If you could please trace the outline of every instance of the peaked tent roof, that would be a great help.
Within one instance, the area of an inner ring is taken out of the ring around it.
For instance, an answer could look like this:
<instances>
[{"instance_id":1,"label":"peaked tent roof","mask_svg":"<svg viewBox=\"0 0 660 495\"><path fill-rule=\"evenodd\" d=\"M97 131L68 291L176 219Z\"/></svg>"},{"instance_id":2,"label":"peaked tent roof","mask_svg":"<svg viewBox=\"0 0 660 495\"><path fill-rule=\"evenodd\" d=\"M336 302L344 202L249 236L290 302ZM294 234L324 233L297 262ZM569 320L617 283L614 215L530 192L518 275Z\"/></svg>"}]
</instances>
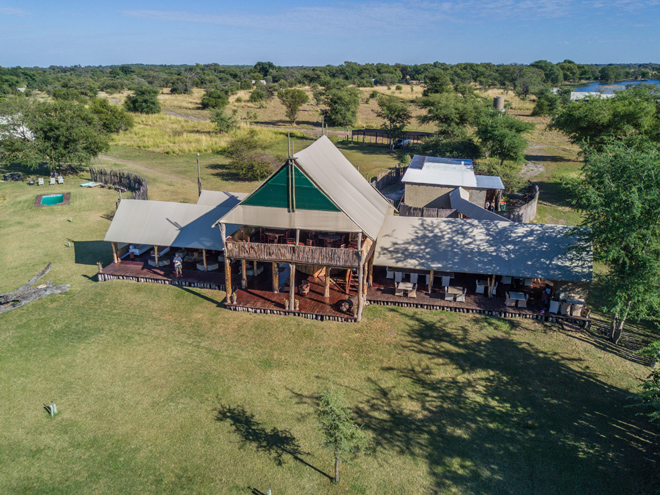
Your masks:
<instances>
[{"instance_id":1,"label":"peaked tent roof","mask_svg":"<svg viewBox=\"0 0 660 495\"><path fill-rule=\"evenodd\" d=\"M317 213L324 215L324 224L316 227L320 230L356 231L361 229L372 239L376 238L383 222L391 207L390 203L374 188L366 180L333 144L326 136L322 136L308 147L294 155L293 159L298 169L310 180L313 185L341 210L333 216L326 215L327 211L298 209L294 212L286 211L288 217L286 223L293 228L314 229L313 215ZM285 164L249 197L220 220L224 223L243 224L250 225L245 220L251 217L259 221L256 225L277 227L280 223L276 217L286 210L281 208L250 205L250 198L265 187L267 182L278 176L287 165ZM348 229L348 222L355 224L360 229Z\"/></svg>"},{"instance_id":2,"label":"peaked tent roof","mask_svg":"<svg viewBox=\"0 0 660 495\"><path fill-rule=\"evenodd\" d=\"M246 193L242 193L206 190L202 190L197 202L198 205L219 206L229 209L233 208L249 195Z\"/></svg>"},{"instance_id":3,"label":"peaked tent roof","mask_svg":"<svg viewBox=\"0 0 660 495\"><path fill-rule=\"evenodd\" d=\"M468 219L452 219L388 216L379 234L374 261L376 265L397 268L444 271L463 273L507 275L516 277L579 282L590 282L592 278L592 253L567 253L567 248L575 244L575 239L566 235L572 227L544 224L528 224Z\"/></svg>"}]
</instances>

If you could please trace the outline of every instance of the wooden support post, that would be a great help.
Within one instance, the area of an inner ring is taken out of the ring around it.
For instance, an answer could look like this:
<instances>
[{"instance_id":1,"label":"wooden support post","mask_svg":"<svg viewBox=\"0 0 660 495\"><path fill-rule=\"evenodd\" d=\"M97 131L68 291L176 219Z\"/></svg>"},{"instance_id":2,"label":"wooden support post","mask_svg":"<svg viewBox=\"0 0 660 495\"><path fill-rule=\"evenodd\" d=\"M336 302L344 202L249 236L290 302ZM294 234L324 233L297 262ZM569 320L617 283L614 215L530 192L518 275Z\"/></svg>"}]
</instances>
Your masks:
<instances>
[{"instance_id":1,"label":"wooden support post","mask_svg":"<svg viewBox=\"0 0 660 495\"><path fill-rule=\"evenodd\" d=\"M278 264L274 262L272 264L272 289L274 293L279 293L279 271Z\"/></svg>"},{"instance_id":2,"label":"wooden support post","mask_svg":"<svg viewBox=\"0 0 660 495\"><path fill-rule=\"evenodd\" d=\"M431 294L434 280L434 270L430 270L429 276L428 289L429 294Z\"/></svg>"},{"instance_id":3,"label":"wooden support post","mask_svg":"<svg viewBox=\"0 0 660 495\"><path fill-rule=\"evenodd\" d=\"M350 285L351 269L347 269L345 279L345 293L349 295Z\"/></svg>"},{"instance_id":4,"label":"wooden support post","mask_svg":"<svg viewBox=\"0 0 660 495\"><path fill-rule=\"evenodd\" d=\"M330 296L330 267L326 265L325 270L325 275L324 294L324 298L329 298Z\"/></svg>"},{"instance_id":5,"label":"wooden support post","mask_svg":"<svg viewBox=\"0 0 660 495\"><path fill-rule=\"evenodd\" d=\"M359 254L361 252L362 244L362 232L359 232L357 238L357 250Z\"/></svg>"},{"instance_id":6,"label":"wooden support post","mask_svg":"<svg viewBox=\"0 0 660 495\"><path fill-rule=\"evenodd\" d=\"M158 247L156 244L154 247L155 259L156 267L158 267L158 261L159 263L158 256Z\"/></svg>"},{"instance_id":7,"label":"wooden support post","mask_svg":"<svg viewBox=\"0 0 660 495\"><path fill-rule=\"evenodd\" d=\"M227 297L228 302L231 295L233 291L232 287L231 272L231 263L229 259L225 255L225 285Z\"/></svg>"},{"instance_id":8,"label":"wooden support post","mask_svg":"<svg viewBox=\"0 0 660 495\"><path fill-rule=\"evenodd\" d=\"M253 277L256 278L258 274L258 265L256 260L254 260L253 263Z\"/></svg>"},{"instance_id":9,"label":"wooden support post","mask_svg":"<svg viewBox=\"0 0 660 495\"><path fill-rule=\"evenodd\" d=\"M245 259L244 259L242 260L241 261L241 288L246 289L247 287L247 264Z\"/></svg>"},{"instance_id":10,"label":"wooden support post","mask_svg":"<svg viewBox=\"0 0 660 495\"><path fill-rule=\"evenodd\" d=\"M290 276L289 283L290 287L289 298L289 306L292 311L295 306L295 264L290 264Z\"/></svg>"},{"instance_id":11,"label":"wooden support post","mask_svg":"<svg viewBox=\"0 0 660 495\"><path fill-rule=\"evenodd\" d=\"M113 259L115 264L119 264L120 262L120 260L118 254L118 250L117 243L113 242L111 244L113 251Z\"/></svg>"},{"instance_id":12,"label":"wooden support post","mask_svg":"<svg viewBox=\"0 0 660 495\"><path fill-rule=\"evenodd\" d=\"M358 297L357 320L360 321L361 317L362 310L363 304L363 275L364 265L360 265L358 268Z\"/></svg>"},{"instance_id":13,"label":"wooden support post","mask_svg":"<svg viewBox=\"0 0 660 495\"><path fill-rule=\"evenodd\" d=\"M374 259L375 255L374 253L369 260L368 265L368 286L373 287L373 271Z\"/></svg>"},{"instance_id":14,"label":"wooden support post","mask_svg":"<svg viewBox=\"0 0 660 495\"><path fill-rule=\"evenodd\" d=\"M203 259L204 271L207 272L208 270L207 266L206 251L205 249L202 249Z\"/></svg>"},{"instance_id":15,"label":"wooden support post","mask_svg":"<svg viewBox=\"0 0 660 495\"><path fill-rule=\"evenodd\" d=\"M295 244L297 247L299 244L300 234L300 230L298 229L296 229Z\"/></svg>"}]
</instances>

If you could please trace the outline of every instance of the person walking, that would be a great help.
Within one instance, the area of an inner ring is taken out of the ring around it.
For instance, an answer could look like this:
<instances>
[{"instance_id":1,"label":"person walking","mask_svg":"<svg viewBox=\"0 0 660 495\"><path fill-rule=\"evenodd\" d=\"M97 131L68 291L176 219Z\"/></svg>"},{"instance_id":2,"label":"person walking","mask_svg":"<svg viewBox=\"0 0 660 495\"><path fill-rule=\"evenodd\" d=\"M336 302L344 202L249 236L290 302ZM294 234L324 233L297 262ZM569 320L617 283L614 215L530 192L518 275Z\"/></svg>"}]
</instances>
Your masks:
<instances>
[{"instance_id":1,"label":"person walking","mask_svg":"<svg viewBox=\"0 0 660 495\"><path fill-rule=\"evenodd\" d=\"M181 277L182 275L182 263L183 261L179 254L177 253L173 259L174 266L175 270L175 276L177 277Z\"/></svg>"}]
</instances>

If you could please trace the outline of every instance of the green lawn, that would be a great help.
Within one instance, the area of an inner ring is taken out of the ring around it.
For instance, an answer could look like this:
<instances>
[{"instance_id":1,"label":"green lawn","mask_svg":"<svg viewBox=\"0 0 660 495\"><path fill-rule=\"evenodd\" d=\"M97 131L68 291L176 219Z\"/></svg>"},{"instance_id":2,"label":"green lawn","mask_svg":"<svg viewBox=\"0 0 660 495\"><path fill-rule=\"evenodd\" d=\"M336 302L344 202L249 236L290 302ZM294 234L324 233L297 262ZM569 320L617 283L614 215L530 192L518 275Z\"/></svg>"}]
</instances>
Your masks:
<instances>
[{"instance_id":1,"label":"green lawn","mask_svg":"<svg viewBox=\"0 0 660 495\"><path fill-rule=\"evenodd\" d=\"M54 264L48 280L72 285L70 293L48 297L0 317L0 473L0 493L265 493L270 485L274 494L547 493L649 493L657 477L657 436L626 399L649 370L623 350L590 333L564 331L555 324L369 306L361 324L342 324L230 312L222 309L223 292L124 282L95 282L96 262L109 263L112 251L102 241L113 211L117 194L103 189L82 189L73 177L62 186L29 187L23 183L0 183L0 293L19 287L51 260ZM317 394L330 384L344 388L357 417L372 440L372 454L342 468L342 483L331 485L332 454L321 448L314 413ZM126 161L137 160L146 168L153 199L195 200L196 186L195 156L165 157L115 148L112 155ZM217 174L215 156L204 156L204 179L211 188L251 190L250 183L233 182ZM35 194L71 191L71 206L33 208ZM54 399L61 414L50 419L42 406Z\"/></svg>"}]
</instances>

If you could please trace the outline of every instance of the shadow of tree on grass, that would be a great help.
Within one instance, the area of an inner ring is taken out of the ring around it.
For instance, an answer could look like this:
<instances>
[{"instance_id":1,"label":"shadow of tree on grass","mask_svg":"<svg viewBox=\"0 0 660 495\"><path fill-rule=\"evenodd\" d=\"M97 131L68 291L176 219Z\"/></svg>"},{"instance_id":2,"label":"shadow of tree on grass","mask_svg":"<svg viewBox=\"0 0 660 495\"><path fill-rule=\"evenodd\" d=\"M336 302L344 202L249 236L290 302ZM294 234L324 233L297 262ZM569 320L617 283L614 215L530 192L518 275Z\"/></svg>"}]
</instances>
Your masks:
<instances>
[{"instance_id":1,"label":"shadow of tree on grass","mask_svg":"<svg viewBox=\"0 0 660 495\"><path fill-rule=\"evenodd\" d=\"M430 493L628 493L650 493L658 482L658 436L644 420L635 417L635 411L624 408L628 392L606 383L606 378L591 371L584 360L511 339L502 328L493 328L490 317L468 319L456 330L446 331L441 323L406 314L410 323L405 349L409 356L407 364L382 369L395 375L397 386L389 386L370 379L370 396L354 409L363 429L372 432L377 451L382 449L425 461L432 480ZM490 331L476 331L479 326L490 326Z\"/></svg>"},{"instance_id":2,"label":"shadow of tree on grass","mask_svg":"<svg viewBox=\"0 0 660 495\"><path fill-rule=\"evenodd\" d=\"M214 410L216 414L215 419L219 422L227 422L232 426L236 433L241 439L242 446L250 445L259 452L264 453L273 459L278 466L283 465L287 454L295 460L332 480L331 476L305 461L301 456L310 455L303 450L295 436L288 430L275 427L268 429L260 422L256 420L254 414L250 413L242 406L232 406L221 404Z\"/></svg>"}]
</instances>

